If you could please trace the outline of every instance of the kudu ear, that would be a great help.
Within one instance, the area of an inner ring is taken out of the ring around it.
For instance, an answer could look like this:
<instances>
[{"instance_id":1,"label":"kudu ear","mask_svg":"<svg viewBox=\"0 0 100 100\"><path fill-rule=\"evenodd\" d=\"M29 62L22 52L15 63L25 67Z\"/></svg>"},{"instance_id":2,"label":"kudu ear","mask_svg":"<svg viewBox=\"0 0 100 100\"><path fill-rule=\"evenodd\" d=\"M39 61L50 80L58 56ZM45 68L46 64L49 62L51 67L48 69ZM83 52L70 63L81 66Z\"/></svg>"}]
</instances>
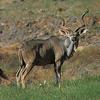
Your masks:
<instances>
[{"instance_id":1,"label":"kudu ear","mask_svg":"<svg viewBox=\"0 0 100 100\"><path fill-rule=\"evenodd\" d=\"M84 20L85 15L88 13L89 13L89 9L88 9L82 14L81 18L82 22L82 26L78 27L75 31L76 35L78 35L78 37L81 33L85 33L87 31L86 26Z\"/></svg>"}]
</instances>

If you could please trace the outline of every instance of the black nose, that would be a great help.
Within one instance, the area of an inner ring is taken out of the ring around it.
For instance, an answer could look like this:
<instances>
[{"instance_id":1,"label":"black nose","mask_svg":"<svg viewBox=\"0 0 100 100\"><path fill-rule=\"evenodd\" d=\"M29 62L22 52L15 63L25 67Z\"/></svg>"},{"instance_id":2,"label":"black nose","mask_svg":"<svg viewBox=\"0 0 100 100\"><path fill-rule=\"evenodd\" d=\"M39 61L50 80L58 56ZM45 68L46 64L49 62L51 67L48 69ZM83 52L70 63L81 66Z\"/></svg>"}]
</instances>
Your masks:
<instances>
[{"instance_id":1,"label":"black nose","mask_svg":"<svg viewBox=\"0 0 100 100\"><path fill-rule=\"evenodd\" d=\"M72 41L75 42L76 40L75 36L74 38L73 36Z\"/></svg>"}]
</instances>

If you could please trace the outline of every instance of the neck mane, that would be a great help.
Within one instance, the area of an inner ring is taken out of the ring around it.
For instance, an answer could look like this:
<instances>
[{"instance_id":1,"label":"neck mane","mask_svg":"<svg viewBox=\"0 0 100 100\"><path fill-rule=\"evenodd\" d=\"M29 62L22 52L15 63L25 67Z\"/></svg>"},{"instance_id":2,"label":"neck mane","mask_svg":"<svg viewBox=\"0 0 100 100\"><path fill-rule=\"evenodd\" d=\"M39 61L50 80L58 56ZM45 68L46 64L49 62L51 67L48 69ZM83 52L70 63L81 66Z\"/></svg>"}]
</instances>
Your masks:
<instances>
[{"instance_id":1,"label":"neck mane","mask_svg":"<svg viewBox=\"0 0 100 100\"><path fill-rule=\"evenodd\" d=\"M71 37L68 37L68 39L66 39L64 43L65 49L65 51L68 57L70 57L73 52L74 47L74 43L71 39Z\"/></svg>"}]
</instances>

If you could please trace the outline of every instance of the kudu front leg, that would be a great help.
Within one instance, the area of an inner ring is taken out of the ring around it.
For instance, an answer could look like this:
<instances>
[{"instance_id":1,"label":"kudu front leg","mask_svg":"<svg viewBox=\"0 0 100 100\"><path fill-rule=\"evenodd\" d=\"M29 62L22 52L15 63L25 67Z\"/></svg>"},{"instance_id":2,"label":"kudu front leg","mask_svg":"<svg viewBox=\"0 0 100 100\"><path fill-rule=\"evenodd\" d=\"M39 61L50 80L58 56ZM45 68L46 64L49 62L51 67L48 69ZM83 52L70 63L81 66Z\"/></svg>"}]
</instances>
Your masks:
<instances>
[{"instance_id":1,"label":"kudu front leg","mask_svg":"<svg viewBox=\"0 0 100 100\"><path fill-rule=\"evenodd\" d=\"M32 68L32 63L28 63L27 65L26 63L26 66L21 73L21 80L22 88L25 88L25 79L31 70Z\"/></svg>"},{"instance_id":2,"label":"kudu front leg","mask_svg":"<svg viewBox=\"0 0 100 100\"><path fill-rule=\"evenodd\" d=\"M60 88L60 86L61 74L61 63L62 62L58 61L54 64L54 68L56 76L56 84L58 84Z\"/></svg>"}]
</instances>

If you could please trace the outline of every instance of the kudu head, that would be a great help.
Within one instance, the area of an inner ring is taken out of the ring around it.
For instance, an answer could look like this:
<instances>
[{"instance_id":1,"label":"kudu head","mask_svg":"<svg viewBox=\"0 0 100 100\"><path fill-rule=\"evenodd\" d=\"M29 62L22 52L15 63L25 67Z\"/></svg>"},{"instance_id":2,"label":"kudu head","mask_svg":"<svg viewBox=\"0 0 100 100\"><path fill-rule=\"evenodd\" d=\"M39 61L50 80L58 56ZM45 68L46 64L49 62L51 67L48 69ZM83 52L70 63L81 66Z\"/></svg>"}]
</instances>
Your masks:
<instances>
[{"instance_id":1,"label":"kudu head","mask_svg":"<svg viewBox=\"0 0 100 100\"><path fill-rule=\"evenodd\" d=\"M79 39L81 35L81 34L86 33L87 29L85 24L84 21L84 16L90 11L88 10L82 15L81 19L82 21L82 25L75 30L72 34L69 34L63 35L64 39L63 37L64 41L64 45L68 53L67 55L72 55L70 54L75 52L77 48L79 43Z\"/></svg>"},{"instance_id":2,"label":"kudu head","mask_svg":"<svg viewBox=\"0 0 100 100\"><path fill-rule=\"evenodd\" d=\"M75 43L74 49L76 52L77 46L78 48L79 40L80 36L88 31L88 30L85 24L84 19L85 15L89 12L88 8L83 14L81 18L82 22L82 26L78 27L74 32L73 36L72 36Z\"/></svg>"}]
</instances>

